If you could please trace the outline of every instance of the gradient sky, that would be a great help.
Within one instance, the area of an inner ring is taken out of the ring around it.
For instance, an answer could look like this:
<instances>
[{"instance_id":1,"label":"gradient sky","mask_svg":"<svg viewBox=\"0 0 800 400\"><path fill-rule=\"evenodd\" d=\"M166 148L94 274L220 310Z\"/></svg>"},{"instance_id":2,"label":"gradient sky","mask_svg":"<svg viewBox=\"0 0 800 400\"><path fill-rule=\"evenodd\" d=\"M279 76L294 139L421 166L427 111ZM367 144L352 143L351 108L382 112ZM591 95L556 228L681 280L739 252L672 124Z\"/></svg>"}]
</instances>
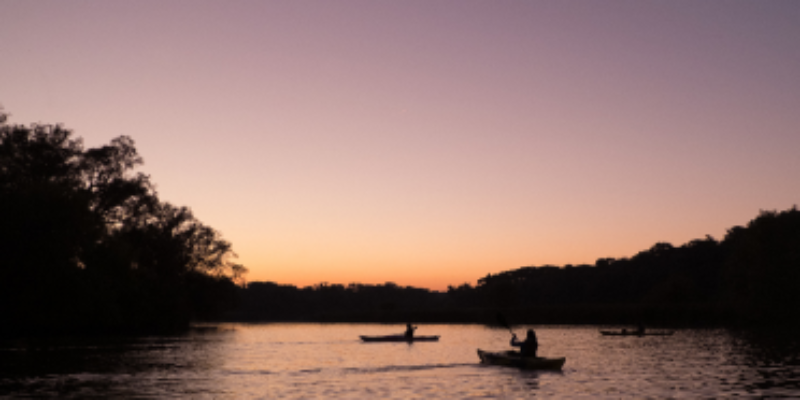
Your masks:
<instances>
[{"instance_id":1,"label":"gradient sky","mask_svg":"<svg viewBox=\"0 0 800 400\"><path fill-rule=\"evenodd\" d=\"M223 233L250 272L248 279L304 286L319 283L394 283L440 290L525 265L593 263L599 257L628 257L662 240L677 246L709 234L721 240L729 227L745 224L763 210L784 210L800 201L800 1L592 1L291 1L111 0L55 1L0 0L0 102L13 123L62 123L93 148L124 134L133 138L162 200L190 207L198 219Z\"/></svg>"}]
</instances>

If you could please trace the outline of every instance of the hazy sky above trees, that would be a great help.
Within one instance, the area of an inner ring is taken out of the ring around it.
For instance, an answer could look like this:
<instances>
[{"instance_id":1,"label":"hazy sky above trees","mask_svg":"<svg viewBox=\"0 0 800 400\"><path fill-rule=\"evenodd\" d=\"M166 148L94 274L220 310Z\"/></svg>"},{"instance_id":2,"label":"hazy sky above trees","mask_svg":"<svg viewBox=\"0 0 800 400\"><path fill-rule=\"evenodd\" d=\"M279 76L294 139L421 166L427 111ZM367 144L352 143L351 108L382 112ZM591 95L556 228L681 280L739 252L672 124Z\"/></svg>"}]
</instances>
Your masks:
<instances>
[{"instance_id":1,"label":"hazy sky above trees","mask_svg":"<svg viewBox=\"0 0 800 400\"><path fill-rule=\"evenodd\" d=\"M800 1L269 1L0 1L0 102L13 123L62 123L93 148L121 135L131 136L162 199L190 207L197 218L222 232L250 272L248 279L303 285L318 283L386 282L440 289L525 265L593 263L599 257L627 257L662 240L677 245L710 234L721 239L727 228L749 222L762 209L787 209L800 200Z\"/></svg>"}]
</instances>

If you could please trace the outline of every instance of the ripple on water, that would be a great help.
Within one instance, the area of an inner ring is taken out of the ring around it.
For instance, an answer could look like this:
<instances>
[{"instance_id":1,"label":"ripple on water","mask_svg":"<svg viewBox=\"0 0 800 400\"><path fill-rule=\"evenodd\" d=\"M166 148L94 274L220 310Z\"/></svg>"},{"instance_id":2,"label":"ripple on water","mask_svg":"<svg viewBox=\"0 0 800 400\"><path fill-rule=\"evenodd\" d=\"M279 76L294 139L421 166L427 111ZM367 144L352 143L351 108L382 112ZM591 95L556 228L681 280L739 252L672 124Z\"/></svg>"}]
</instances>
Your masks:
<instances>
[{"instance_id":1,"label":"ripple on water","mask_svg":"<svg viewBox=\"0 0 800 400\"><path fill-rule=\"evenodd\" d=\"M224 324L221 329L212 329L182 336L129 339L103 339L0 345L0 391L9 397L80 398L154 398L177 397L208 398L363 398L410 399L462 398L467 399L543 397L552 398L637 398L800 397L800 357L797 337L777 338L768 335L720 330L686 330L669 337L603 337L595 327L536 327L542 356L567 356L563 372L527 371L479 364L475 349L505 349L510 337L508 330L472 325L427 325L419 330L443 336L439 343L392 343L364 345L357 337L364 334L387 334L402 327L360 324ZM528 327L514 327L521 332Z\"/></svg>"}]
</instances>

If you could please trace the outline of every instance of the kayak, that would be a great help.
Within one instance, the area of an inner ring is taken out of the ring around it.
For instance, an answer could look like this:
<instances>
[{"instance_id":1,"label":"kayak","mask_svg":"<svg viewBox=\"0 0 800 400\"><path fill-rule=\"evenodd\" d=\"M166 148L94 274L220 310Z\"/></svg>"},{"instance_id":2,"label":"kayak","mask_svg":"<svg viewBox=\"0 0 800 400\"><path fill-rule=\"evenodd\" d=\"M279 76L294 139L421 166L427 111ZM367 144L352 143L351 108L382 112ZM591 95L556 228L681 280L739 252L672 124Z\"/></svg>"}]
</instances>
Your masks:
<instances>
[{"instance_id":1,"label":"kayak","mask_svg":"<svg viewBox=\"0 0 800 400\"><path fill-rule=\"evenodd\" d=\"M669 336L673 335L676 331L661 331L647 332L641 333L634 331L624 331L626 332L618 331L602 331L601 329L600 334L607 336Z\"/></svg>"},{"instance_id":2,"label":"kayak","mask_svg":"<svg viewBox=\"0 0 800 400\"><path fill-rule=\"evenodd\" d=\"M527 369L561 370L567 359L563 357L559 358L529 357L521 357L517 352L513 351L489 352L478 349L477 352L483 364L510 366Z\"/></svg>"},{"instance_id":3,"label":"kayak","mask_svg":"<svg viewBox=\"0 0 800 400\"><path fill-rule=\"evenodd\" d=\"M433 336L415 336L408 338L404 335L400 334L398 335L376 336L359 336L365 342L406 342L429 341L439 341L439 335Z\"/></svg>"}]
</instances>

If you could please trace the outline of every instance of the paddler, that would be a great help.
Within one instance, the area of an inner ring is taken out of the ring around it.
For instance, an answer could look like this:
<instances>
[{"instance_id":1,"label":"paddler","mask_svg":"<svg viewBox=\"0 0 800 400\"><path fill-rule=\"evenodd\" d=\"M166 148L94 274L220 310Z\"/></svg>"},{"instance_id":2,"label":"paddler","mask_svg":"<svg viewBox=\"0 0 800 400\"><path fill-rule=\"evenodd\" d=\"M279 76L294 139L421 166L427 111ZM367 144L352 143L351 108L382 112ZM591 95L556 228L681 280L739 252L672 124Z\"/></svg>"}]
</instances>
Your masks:
<instances>
[{"instance_id":1,"label":"paddler","mask_svg":"<svg viewBox=\"0 0 800 400\"><path fill-rule=\"evenodd\" d=\"M537 357L538 346L538 342L537 337L533 329L528 329L526 339L523 341L518 341L516 335L512 333L512 337L510 345L516 347L520 347L520 355L523 357Z\"/></svg>"},{"instance_id":2,"label":"paddler","mask_svg":"<svg viewBox=\"0 0 800 400\"><path fill-rule=\"evenodd\" d=\"M409 322L406 327L406 331L405 331L404 335L407 340L409 340L413 339L414 331L418 327L412 326Z\"/></svg>"}]
</instances>

